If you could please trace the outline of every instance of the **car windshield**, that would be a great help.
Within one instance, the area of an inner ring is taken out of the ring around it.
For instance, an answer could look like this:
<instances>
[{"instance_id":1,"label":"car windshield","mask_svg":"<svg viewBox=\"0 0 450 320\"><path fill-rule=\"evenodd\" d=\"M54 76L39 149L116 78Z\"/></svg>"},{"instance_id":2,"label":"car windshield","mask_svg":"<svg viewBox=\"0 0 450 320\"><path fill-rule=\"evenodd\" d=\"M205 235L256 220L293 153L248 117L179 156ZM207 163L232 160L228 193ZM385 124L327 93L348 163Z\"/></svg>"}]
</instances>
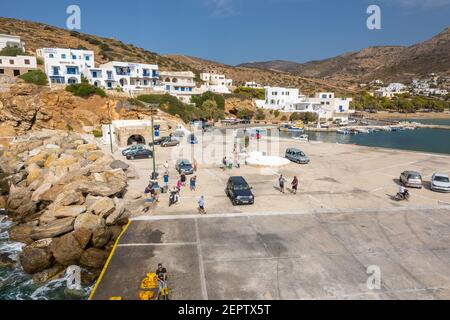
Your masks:
<instances>
[{"instance_id":1,"label":"car windshield","mask_svg":"<svg viewBox=\"0 0 450 320\"><path fill-rule=\"evenodd\" d=\"M416 174L410 174L408 177L408 179L419 180L421 179L421 176Z\"/></svg>"},{"instance_id":2,"label":"car windshield","mask_svg":"<svg viewBox=\"0 0 450 320\"><path fill-rule=\"evenodd\" d=\"M182 161L181 163L180 161L180 166L185 166L183 167L190 166L192 165L187 161Z\"/></svg>"},{"instance_id":3,"label":"car windshield","mask_svg":"<svg viewBox=\"0 0 450 320\"><path fill-rule=\"evenodd\" d=\"M302 152L298 152L294 155L301 157L304 157L306 155Z\"/></svg>"},{"instance_id":4,"label":"car windshield","mask_svg":"<svg viewBox=\"0 0 450 320\"><path fill-rule=\"evenodd\" d=\"M450 181L448 177L440 176L436 176L434 180L437 182L440 182L449 183Z\"/></svg>"},{"instance_id":5,"label":"car windshield","mask_svg":"<svg viewBox=\"0 0 450 320\"><path fill-rule=\"evenodd\" d=\"M249 186L246 184L236 184L238 185L234 185L234 190L237 191L242 191L249 190Z\"/></svg>"}]
</instances>

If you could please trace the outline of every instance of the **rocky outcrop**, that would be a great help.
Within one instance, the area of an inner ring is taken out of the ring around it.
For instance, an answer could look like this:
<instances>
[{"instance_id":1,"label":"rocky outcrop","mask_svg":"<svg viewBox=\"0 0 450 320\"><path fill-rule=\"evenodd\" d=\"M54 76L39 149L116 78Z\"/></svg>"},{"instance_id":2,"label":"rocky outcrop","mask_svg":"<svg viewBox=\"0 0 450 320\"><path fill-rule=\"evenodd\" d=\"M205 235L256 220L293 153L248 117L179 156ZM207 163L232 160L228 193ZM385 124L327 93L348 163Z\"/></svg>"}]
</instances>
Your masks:
<instances>
[{"instance_id":1,"label":"rocky outcrop","mask_svg":"<svg viewBox=\"0 0 450 320\"><path fill-rule=\"evenodd\" d=\"M101 269L107 258L129 215L123 197L127 192L128 185L126 172L129 168L105 154L93 143L85 140L78 134L59 131L38 131L19 137L0 157L0 167L6 174L9 190L9 194L3 200L9 216L16 223L10 230L10 239L27 244L20 255L20 262L25 272L32 274L35 282L39 283L51 280L61 274L67 266L78 265L89 268L91 275L99 275L97 269ZM9 260L2 256L2 263L7 264Z\"/></svg>"}]
</instances>

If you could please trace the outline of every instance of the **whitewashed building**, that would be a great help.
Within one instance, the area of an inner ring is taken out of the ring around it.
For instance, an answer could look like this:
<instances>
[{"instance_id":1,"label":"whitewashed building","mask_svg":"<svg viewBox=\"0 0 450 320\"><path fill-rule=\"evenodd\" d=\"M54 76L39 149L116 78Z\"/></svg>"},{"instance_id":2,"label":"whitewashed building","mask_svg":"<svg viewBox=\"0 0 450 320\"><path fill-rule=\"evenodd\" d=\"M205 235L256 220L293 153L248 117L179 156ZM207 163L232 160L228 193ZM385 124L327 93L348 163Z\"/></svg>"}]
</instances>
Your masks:
<instances>
[{"instance_id":1,"label":"whitewashed building","mask_svg":"<svg viewBox=\"0 0 450 320\"><path fill-rule=\"evenodd\" d=\"M2 34L0 34L0 50L1 50L7 47L18 48L22 49L23 52L25 52L25 44L22 42L20 37L18 36Z\"/></svg>"},{"instance_id":2,"label":"whitewashed building","mask_svg":"<svg viewBox=\"0 0 450 320\"><path fill-rule=\"evenodd\" d=\"M389 98L389 99L395 97L396 95L400 95L408 92L408 87L401 83L392 83L385 87L381 88L375 91L374 92L374 96L378 98L384 98L382 97Z\"/></svg>"},{"instance_id":3,"label":"whitewashed building","mask_svg":"<svg viewBox=\"0 0 450 320\"><path fill-rule=\"evenodd\" d=\"M253 82L246 82L244 85L244 87L250 88L257 89L263 88L264 87L256 82L252 81Z\"/></svg>"},{"instance_id":4,"label":"whitewashed building","mask_svg":"<svg viewBox=\"0 0 450 320\"><path fill-rule=\"evenodd\" d=\"M190 103L192 95L198 95L202 93L200 89L196 87L195 78L195 74L190 71L183 71L179 72L175 71L161 71L160 74L160 81L163 88L164 92L176 97L180 100L185 103Z\"/></svg>"},{"instance_id":5,"label":"whitewashed building","mask_svg":"<svg viewBox=\"0 0 450 320\"><path fill-rule=\"evenodd\" d=\"M290 113L297 112L310 112L318 114L322 118L335 120L340 119L348 119L349 115L356 111L350 109L351 98L336 98L334 93L330 92L324 92L318 93L313 97L308 97L301 95L298 89L293 89L274 87L266 87L266 100L257 100L256 103L258 107L266 109L278 110L282 112L286 112Z\"/></svg>"},{"instance_id":6,"label":"whitewashed building","mask_svg":"<svg viewBox=\"0 0 450 320\"><path fill-rule=\"evenodd\" d=\"M44 61L44 67L50 84L75 84L81 82L81 76L85 70L94 67L94 52L87 50L79 50L56 48L43 48L37 50L37 56L42 58Z\"/></svg>"},{"instance_id":7,"label":"whitewashed building","mask_svg":"<svg viewBox=\"0 0 450 320\"><path fill-rule=\"evenodd\" d=\"M158 65L113 61L101 65L98 67L91 67L83 72L91 84L100 87L108 89L114 89L119 88L128 93L139 91L143 91L151 89L158 84L159 76Z\"/></svg>"},{"instance_id":8,"label":"whitewashed building","mask_svg":"<svg viewBox=\"0 0 450 320\"><path fill-rule=\"evenodd\" d=\"M33 70L37 69L37 64L36 57L32 56L24 56L20 55L15 57L7 56L0 56L0 76L5 75L5 76L16 77Z\"/></svg>"},{"instance_id":9,"label":"whitewashed building","mask_svg":"<svg viewBox=\"0 0 450 320\"><path fill-rule=\"evenodd\" d=\"M258 107L266 109L270 109L284 111L288 112L293 109L293 106L297 103L301 102L304 97L300 95L299 89L276 87L271 87L267 86L265 89L265 100L257 100L256 103Z\"/></svg>"},{"instance_id":10,"label":"whitewashed building","mask_svg":"<svg viewBox=\"0 0 450 320\"><path fill-rule=\"evenodd\" d=\"M227 94L231 93L231 88L233 85L233 79L227 79L225 75L211 72L209 73L201 73L200 76L201 80L205 83L201 86L201 90L206 91L210 91L216 93Z\"/></svg>"}]
</instances>

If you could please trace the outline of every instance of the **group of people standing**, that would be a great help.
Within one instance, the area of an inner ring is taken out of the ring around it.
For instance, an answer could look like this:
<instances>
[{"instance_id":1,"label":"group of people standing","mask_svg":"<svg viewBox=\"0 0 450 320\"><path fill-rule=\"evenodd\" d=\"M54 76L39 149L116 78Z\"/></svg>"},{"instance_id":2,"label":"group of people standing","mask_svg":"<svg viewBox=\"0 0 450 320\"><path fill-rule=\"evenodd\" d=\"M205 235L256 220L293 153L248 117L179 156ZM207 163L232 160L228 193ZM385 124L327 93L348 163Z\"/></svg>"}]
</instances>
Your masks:
<instances>
[{"instance_id":1,"label":"group of people standing","mask_svg":"<svg viewBox=\"0 0 450 320\"><path fill-rule=\"evenodd\" d=\"M297 176L294 176L292 183L291 181L292 192L295 196L297 194L299 183ZM279 178L278 180L280 191L280 192L284 194L285 192L285 184L287 181L282 174Z\"/></svg>"}]
</instances>

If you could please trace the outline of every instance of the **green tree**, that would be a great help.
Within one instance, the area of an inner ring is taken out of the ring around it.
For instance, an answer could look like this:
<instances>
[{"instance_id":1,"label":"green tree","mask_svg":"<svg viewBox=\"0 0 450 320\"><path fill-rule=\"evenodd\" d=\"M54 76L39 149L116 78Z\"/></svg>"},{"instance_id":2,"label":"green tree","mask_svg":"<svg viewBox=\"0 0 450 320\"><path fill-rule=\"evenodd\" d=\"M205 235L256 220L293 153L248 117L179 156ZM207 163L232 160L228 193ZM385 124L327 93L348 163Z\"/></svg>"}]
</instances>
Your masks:
<instances>
[{"instance_id":1,"label":"green tree","mask_svg":"<svg viewBox=\"0 0 450 320\"><path fill-rule=\"evenodd\" d=\"M204 101L201 108L206 119L215 121L218 120L218 109L217 102L214 100L207 100L205 101Z\"/></svg>"}]
</instances>

